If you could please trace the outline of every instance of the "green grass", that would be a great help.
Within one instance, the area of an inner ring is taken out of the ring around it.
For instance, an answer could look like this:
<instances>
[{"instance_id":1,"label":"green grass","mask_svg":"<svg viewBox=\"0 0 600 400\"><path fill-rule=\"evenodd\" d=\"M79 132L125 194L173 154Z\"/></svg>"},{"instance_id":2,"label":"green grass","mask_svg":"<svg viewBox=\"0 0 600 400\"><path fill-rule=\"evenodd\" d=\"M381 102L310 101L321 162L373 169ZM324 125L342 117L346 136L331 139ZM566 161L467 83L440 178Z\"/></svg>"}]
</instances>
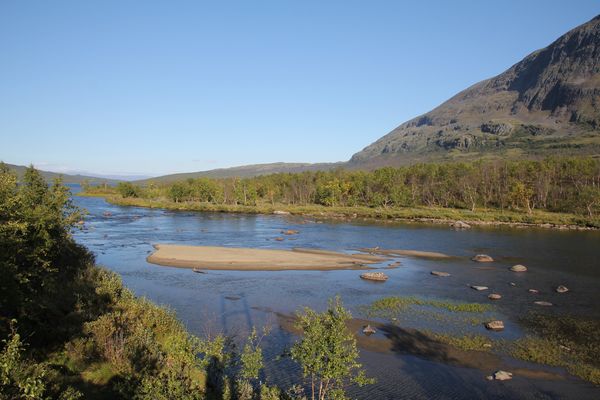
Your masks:
<instances>
[{"instance_id":1,"label":"green grass","mask_svg":"<svg viewBox=\"0 0 600 400\"><path fill-rule=\"evenodd\" d=\"M416 308L430 307L436 309L456 313L483 313L494 309L491 305L476 303L469 303L422 299L417 297L409 296L395 296L391 297L386 297L375 301L362 310L370 317L391 319L396 318L402 313L415 311Z\"/></svg>"},{"instance_id":2,"label":"green grass","mask_svg":"<svg viewBox=\"0 0 600 400\"><path fill-rule=\"evenodd\" d=\"M570 373L595 384L600 385L600 320L581 317L563 316L552 316L537 314L532 314L521 320L530 334L510 344L510 353L513 357L524 360L549 365L565 367Z\"/></svg>"},{"instance_id":3,"label":"green grass","mask_svg":"<svg viewBox=\"0 0 600 400\"><path fill-rule=\"evenodd\" d=\"M112 378L118 375L118 371L115 371L114 367L111 363L107 362L98 362L90 365L86 370L82 371L81 375L84 382L90 383L94 385L107 385Z\"/></svg>"},{"instance_id":4,"label":"green grass","mask_svg":"<svg viewBox=\"0 0 600 400\"><path fill-rule=\"evenodd\" d=\"M465 351L490 351L494 348L493 343L487 336L469 334L461 336L431 332L427 332L428 335L439 342L447 344Z\"/></svg>"},{"instance_id":5,"label":"green grass","mask_svg":"<svg viewBox=\"0 0 600 400\"><path fill-rule=\"evenodd\" d=\"M574 226L600 229L600 217L589 218L581 215L562 213L557 213L535 210L530 214L513 211L490 209L474 211L463 209L432 207L418 207L374 208L361 206L351 207L332 207L312 204L300 205L261 203L251 206L224 204L217 204L202 202L174 202L164 198L151 199L145 198L124 198L113 189L95 189L91 192L80 193L79 196L98 197L104 197L109 203L124 206L133 206L174 210L260 214L270 214L277 210L287 211L295 215L301 215L324 219L359 219L389 221L412 221L440 223L461 220L474 224L495 224L538 225L544 224Z\"/></svg>"}]
</instances>

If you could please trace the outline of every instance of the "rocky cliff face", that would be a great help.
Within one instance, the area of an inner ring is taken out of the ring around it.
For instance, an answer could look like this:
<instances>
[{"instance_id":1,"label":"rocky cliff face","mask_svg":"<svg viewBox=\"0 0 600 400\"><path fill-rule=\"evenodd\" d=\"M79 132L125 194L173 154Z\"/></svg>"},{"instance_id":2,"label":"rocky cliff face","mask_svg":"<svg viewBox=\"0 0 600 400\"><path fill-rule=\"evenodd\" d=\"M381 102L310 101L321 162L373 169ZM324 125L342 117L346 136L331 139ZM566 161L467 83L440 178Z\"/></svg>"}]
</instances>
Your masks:
<instances>
[{"instance_id":1,"label":"rocky cliff face","mask_svg":"<svg viewBox=\"0 0 600 400\"><path fill-rule=\"evenodd\" d=\"M487 153L500 156L545 155L556 153L565 154L600 154L600 15L588 22L574 29L562 36L546 48L536 51L498 76L478 83L456 95L432 111L405 123L352 157L349 164L360 165L400 164L434 159L474 157Z\"/></svg>"}]
</instances>

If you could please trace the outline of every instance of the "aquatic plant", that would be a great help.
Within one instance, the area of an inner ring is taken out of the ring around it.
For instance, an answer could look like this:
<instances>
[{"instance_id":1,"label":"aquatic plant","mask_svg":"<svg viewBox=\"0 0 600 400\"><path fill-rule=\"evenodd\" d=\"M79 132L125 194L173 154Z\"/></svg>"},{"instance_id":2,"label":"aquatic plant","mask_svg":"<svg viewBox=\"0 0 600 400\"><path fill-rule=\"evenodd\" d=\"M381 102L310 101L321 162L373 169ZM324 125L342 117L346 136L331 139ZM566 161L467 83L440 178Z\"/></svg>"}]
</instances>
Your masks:
<instances>
[{"instance_id":1,"label":"aquatic plant","mask_svg":"<svg viewBox=\"0 0 600 400\"><path fill-rule=\"evenodd\" d=\"M398 317L401 313L413 311L415 306L426 307L431 307L435 309L458 313L482 313L492 310L493 306L487 304L458 302L446 301L430 299L425 299L412 296L393 296L383 298L375 301L362 309L369 317L385 318L389 319Z\"/></svg>"}]
</instances>

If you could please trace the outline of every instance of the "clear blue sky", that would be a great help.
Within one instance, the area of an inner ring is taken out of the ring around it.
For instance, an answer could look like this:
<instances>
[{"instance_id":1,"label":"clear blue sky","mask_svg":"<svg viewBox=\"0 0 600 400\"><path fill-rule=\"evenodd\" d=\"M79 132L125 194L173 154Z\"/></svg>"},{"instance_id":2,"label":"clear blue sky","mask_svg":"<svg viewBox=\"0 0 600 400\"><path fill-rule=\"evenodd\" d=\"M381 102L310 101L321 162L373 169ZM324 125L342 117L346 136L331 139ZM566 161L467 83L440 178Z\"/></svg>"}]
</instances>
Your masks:
<instances>
[{"instance_id":1,"label":"clear blue sky","mask_svg":"<svg viewBox=\"0 0 600 400\"><path fill-rule=\"evenodd\" d=\"M478 81L496 75L537 48L544 47L565 32L600 13L599 1L348 1L209 1L47 1L0 0L0 159L13 164L34 164L44 170L160 174L275 161L318 162L345 160L404 121L429 110L457 92Z\"/></svg>"}]
</instances>

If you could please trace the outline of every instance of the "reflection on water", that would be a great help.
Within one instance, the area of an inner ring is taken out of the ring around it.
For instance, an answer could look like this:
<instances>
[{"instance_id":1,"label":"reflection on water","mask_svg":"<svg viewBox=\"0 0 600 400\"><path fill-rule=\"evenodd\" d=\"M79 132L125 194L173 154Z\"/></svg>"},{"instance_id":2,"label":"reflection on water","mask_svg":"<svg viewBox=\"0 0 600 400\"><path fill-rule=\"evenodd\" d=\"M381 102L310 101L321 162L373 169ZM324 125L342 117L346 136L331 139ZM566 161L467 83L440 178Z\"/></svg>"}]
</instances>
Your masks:
<instances>
[{"instance_id":1,"label":"reflection on water","mask_svg":"<svg viewBox=\"0 0 600 400\"><path fill-rule=\"evenodd\" d=\"M265 346L267 379L288 384L300 372L288 361L273 361L295 338L277 327L277 318L273 312L291 313L305 306L323 310L329 298L339 294L355 315L361 312L359 307L385 296L414 296L487 303L487 292L478 292L468 288L469 284L484 285L503 295L493 315L504 319L508 329L494 336L510 339L522 335L515 319L534 308L533 300L547 300L557 305L544 312L592 315L600 318L599 300L600 266L600 233L544 230L479 228L466 231L455 231L439 225L389 225L334 223L321 223L296 217L182 212L113 206L98 198L75 197L75 203L89 211L84 230L76 233L76 239L96 254L97 262L119 273L127 286L137 294L173 308L190 331L200 335L207 330L221 329L230 334L245 335L252 326L273 325L274 329ZM452 259L439 261L398 257L402 264L399 268L386 270L389 280L382 285L358 279L359 271L210 271L206 274L194 274L190 270L164 267L148 264L145 259L156 243L250 247L284 249L304 247L343 251L366 247L434 251L459 256ZM599 393L593 386L574 379L555 381L516 379L501 384L485 381L483 371L456 367L405 355L389 355L362 351L362 359L369 372L378 378L378 384L352 392L355 397L377 399L420 398L556 398L563 397L592 398ZM401 323L436 330L461 330L457 326L416 316ZM475 253L491 254L498 261L485 267L468 260ZM516 263L526 264L530 271L523 274L511 273L507 268ZM281 242L275 240L283 229L298 229L300 234L287 237ZM450 272L452 277L438 279L429 274L432 269ZM555 293L554 288L561 283L572 289L565 296ZM470 326L469 331L489 335L482 326ZM536 297L527 292L530 287L541 291Z\"/></svg>"}]
</instances>

